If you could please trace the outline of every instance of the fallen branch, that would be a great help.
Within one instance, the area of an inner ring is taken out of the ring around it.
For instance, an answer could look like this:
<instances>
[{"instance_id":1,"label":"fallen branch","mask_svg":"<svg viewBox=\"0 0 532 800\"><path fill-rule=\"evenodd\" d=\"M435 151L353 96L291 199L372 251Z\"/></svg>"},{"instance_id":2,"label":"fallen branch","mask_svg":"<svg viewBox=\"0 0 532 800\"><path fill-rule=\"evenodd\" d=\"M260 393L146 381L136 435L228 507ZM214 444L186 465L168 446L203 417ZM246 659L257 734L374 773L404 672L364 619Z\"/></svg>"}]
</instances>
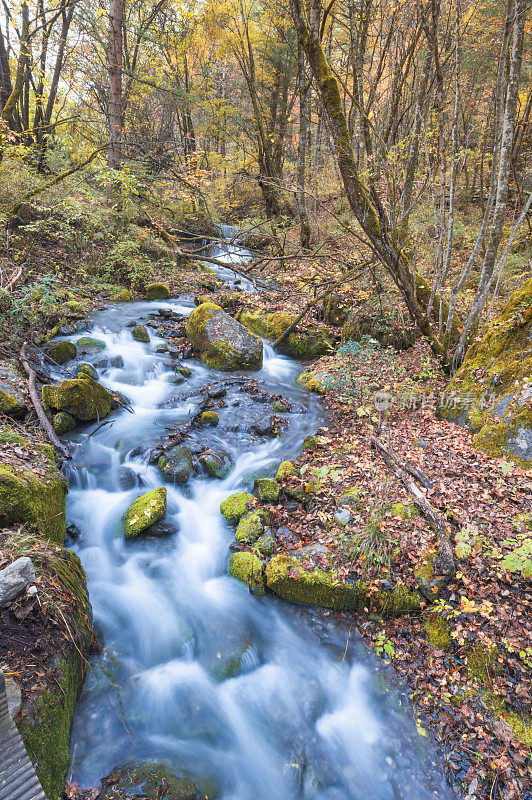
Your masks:
<instances>
[{"instance_id":1,"label":"fallen branch","mask_svg":"<svg viewBox=\"0 0 532 800\"><path fill-rule=\"evenodd\" d=\"M16 283L22 275L22 267L19 267L13 274L7 284L3 287L3 291L7 292L11 291Z\"/></svg>"},{"instance_id":2,"label":"fallen branch","mask_svg":"<svg viewBox=\"0 0 532 800\"><path fill-rule=\"evenodd\" d=\"M20 353L20 360L28 376L28 386L31 400L38 418L48 437L55 448L67 459L71 459L71 454L69 450L58 438L50 422L45 413L43 405L39 397L36 386L36 375L28 360L26 352L26 345L24 345Z\"/></svg>"},{"instance_id":3,"label":"fallen branch","mask_svg":"<svg viewBox=\"0 0 532 800\"><path fill-rule=\"evenodd\" d=\"M450 538L450 529L446 521L440 516L427 499L420 488L415 484L412 478L401 465L394 453L390 450L376 437L370 436L370 443L373 448L379 451L385 462L395 473L411 496L416 507L427 520L432 529L436 532L439 547L438 570L443 576L452 576L455 572L455 563Z\"/></svg>"}]
</instances>

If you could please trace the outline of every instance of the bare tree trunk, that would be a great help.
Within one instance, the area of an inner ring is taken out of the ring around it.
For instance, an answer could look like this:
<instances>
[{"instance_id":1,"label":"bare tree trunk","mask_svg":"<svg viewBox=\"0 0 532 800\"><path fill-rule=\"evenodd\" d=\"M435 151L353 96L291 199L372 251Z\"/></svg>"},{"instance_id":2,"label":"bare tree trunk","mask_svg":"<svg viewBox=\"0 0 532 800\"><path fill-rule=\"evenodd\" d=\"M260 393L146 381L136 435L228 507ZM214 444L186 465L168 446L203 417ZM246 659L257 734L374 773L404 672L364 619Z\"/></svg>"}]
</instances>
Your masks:
<instances>
[{"instance_id":1,"label":"bare tree trunk","mask_svg":"<svg viewBox=\"0 0 532 800\"><path fill-rule=\"evenodd\" d=\"M1 121L8 123L14 111L23 90L26 71L29 60L29 10L27 0L23 0L21 8L22 20L19 55L17 61L16 73L11 93L4 104L0 117ZM0 130L0 162L2 161L4 150L4 135Z\"/></svg>"},{"instance_id":2,"label":"bare tree trunk","mask_svg":"<svg viewBox=\"0 0 532 800\"><path fill-rule=\"evenodd\" d=\"M311 85L307 79L305 54L302 48L298 45L298 74L300 111L298 153L297 182L297 203L300 225L300 234L301 246L305 249L310 249L311 231L305 194L306 182L306 168L308 131L310 123L310 114L309 93Z\"/></svg>"},{"instance_id":3,"label":"bare tree trunk","mask_svg":"<svg viewBox=\"0 0 532 800\"><path fill-rule=\"evenodd\" d=\"M123 42L124 0L110 0L109 19L108 71L109 79L109 139L108 164L110 168L117 170L121 169L122 155L122 137L123 121L122 114ZM115 202L119 201L120 185L116 182L111 186L110 195L110 200Z\"/></svg>"},{"instance_id":4,"label":"bare tree trunk","mask_svg":"<svg viewBox=\"0 0 532 800\"><path fill-rule=\"evenodd\" d=\"M513 0L513 19L512 48L506 93L497 180L497 189L493 216L477 292L471 310L463 328L456 355L460 360L463 356L470 332L485 305L491 284L506 215L512 151L523 51L526 10L526 0Z\"/></svg>"}]
</instances>

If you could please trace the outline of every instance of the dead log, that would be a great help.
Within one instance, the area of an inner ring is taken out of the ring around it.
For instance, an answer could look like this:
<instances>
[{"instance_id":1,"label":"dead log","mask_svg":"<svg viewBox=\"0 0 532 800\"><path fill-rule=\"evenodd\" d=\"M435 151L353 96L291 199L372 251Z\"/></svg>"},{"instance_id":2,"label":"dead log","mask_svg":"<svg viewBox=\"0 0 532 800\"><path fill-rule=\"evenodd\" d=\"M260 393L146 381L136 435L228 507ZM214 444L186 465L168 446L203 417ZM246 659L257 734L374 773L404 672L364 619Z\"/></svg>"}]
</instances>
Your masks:
<instances>
[{"instance_id":1,"label":"dead log","mask_svg":"<svg viewBox=\"0 0 532 800\"><path fill-rule=\"evenodd\" d=\"M58 438L45 412L43 405L36 388L36 375L28 360L26 352L26 345L24 345L20 353L20 360L28 377L28 385L30 397L38 418L50 441L55 448L67 459L71 459L71 454L69 450Z\"/></svg>"},{"instance_id":2,"label":"dead log","mask_svg":"<svg viewBox=\"0 0 532 800\"><path fill-rule=\"evenodd\" d=\"M415 506L426 519L431 527L435 531L438 540L439 554L437 561L438 572L445 576L453 576L455 572L455 563L450 538L450 526L437 512L427 499L422 491L414 482L412 478L401 465L394 453L375 437L371 435L370 440L371 446L380 453L388 467L394 472L404 485L408 493L412 496Z\"/></svg>"}]
</instances>

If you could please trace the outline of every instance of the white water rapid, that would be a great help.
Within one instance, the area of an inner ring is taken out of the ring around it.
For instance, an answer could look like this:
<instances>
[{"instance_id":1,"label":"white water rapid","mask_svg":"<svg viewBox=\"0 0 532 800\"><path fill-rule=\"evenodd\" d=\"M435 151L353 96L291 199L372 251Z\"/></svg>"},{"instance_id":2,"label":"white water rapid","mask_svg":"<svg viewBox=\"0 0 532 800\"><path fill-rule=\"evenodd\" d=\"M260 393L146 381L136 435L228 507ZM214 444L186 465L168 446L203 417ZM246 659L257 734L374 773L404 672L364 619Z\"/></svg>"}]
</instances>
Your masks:
<instances>
[{"instance_id":1,"label":"white water rapid","mask_svg":"<svg viewBox=\"0 0 532 800\"><path fill-rule=\"evenodd\" d=\"M319 402L295 384L302 367L266 345L263 371L246 375L263 382L268 391L295 401L282 437L263 440L249 432L249 426L270 409L230 383L235 376L215 372L195 361L186 362L192 376L178 387L168 381L175 373L155 347L164 341L150 330L150 344L134 342L128 322L143 323L160 308L188 315L193 306L192 297L171 301L115 305L95 315L89 335L106 341L107 349L91 360L122 356L123 367L100 367L101 383L128 396L134 413L122 410L90 437L94 423L69 436L76 453L69 477L68 519L82 531L74 546L86 570L95 622L104 646L102 654L92 658L84 691L78 704L72 738L70 780L84 787L94 786L116 766L147 760L165 761L206 788L201 796L223 800L447 800L452 797L429 740L418 735L407 703L385 668L352 633L317 611L251 595L247 587L226 574L226 567L233 534L218 512L221 500L249 483L253 476L271 473L282 459L295 456L305 435L314 432L321 422ZM199 407L202 386L225 380L227 392L218 427L192 431L192 443L207 443L230 454L234 466L223 481L199 473L185 486L168 485L168 520L178 531L169 537L123 540L120 519L136 496L165 482L156 465L149 465L138 446L158 442L170 428L182 426ZM232 284L239 278L228 269L222 276ZM232 252L225 259L245 261L245 254ZM134 487L123 489L125 479L134 481Z\"/></svg>"}]
</instances>

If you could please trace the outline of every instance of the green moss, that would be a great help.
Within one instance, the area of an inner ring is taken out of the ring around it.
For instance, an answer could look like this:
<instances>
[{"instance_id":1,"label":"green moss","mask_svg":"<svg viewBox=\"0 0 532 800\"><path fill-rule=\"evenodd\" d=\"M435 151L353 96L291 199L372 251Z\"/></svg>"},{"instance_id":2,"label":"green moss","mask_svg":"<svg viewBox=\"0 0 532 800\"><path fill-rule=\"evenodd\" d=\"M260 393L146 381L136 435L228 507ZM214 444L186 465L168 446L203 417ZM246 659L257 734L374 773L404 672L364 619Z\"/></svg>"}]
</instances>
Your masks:
<instances>
[{"instance_id":1,"label":"green moss","mask_svg":"<svg viewBox=\"0 0 532 800\"><path fill-rule=\"evenodd\" d=\"M124 526L124 534L126 539L134 538L151 525L160 520L166 515L166 500L167 492L165 487L160 487L150 491L139 497L134 501L128 509L123 518Z\"/></svg>"},{"instance_id":2,"label":"green moss","mask_svg":"<svg viewBox=\"0 0 532 800\"><path fill-rule=\"evenodd\" d=\"M352 487L336 499L336 505L339 507L345 507L354 510L359 510L363 507L364 503L362 496L362 491L357 487Z\"/></svg>"},{"instance_id":3,"label":"green moss","mask_svg":"<svg viewBox=\"0 0 532 800\"><path fill-rule=\"evenodd\" d=\"M69 550L63 550L60 556L54 555L53 562L56 569L54 579L64 594L68 594L73 599L68 609L71 616L69 623L71 631L76 633L77 646L59 642L54 661L56 668L53 680L48 679L48 688L36 697L24 703L24 714L18 727L30 758L36 766L37 773L48 800L61 800L70 759L69 751L70 735L77 700L83 684L92 632L91 628L92 614L87 594L85 574L77 556Z\"/></svg>"},{"instance_id":4,"label":"green moss","mask_svg":"<svg viewBox=\"0 0 532 800\"><path fill-rule=\"evenodd\" d=\"M97 380L98 376L97 370L90 364L86 363L82 363L77 366L75 376L78 377L88 377Z\"/></svg>"},{"instance_id":5,"label":"green moss","mask_svg":"<svg viewBox=\"0 0 532 800\"><path fill-rule=\"evenodd\" d=\"M151 301L156 300L164 300L170 298L170 290L165 284L161 283L152 283L146 286L146 293L147 299Z\"/></svg>"},{"instance_id":6,"label":"green moss","mask_svg":"<svg viewBox=\"0 0 532 800\"><path fill-rule=\"evenodd\" d=\"M274 551L276 546L276 540L272 535L268 534L264 534L258 538L255 542L255 548L259 551L262 556L267 556L271 555Z\"/></svg>"},{"instance_id":7,"label":"green moss","mask_svg":"<svg viewBox=\"0 0 532 800\"><path fill-rule=\"evenodd\" d=\"M490 323L469 349L462 365L453 377L438 407L438 412L441 417L467 425L476 435L473 440L474 445L495 457L505 457L515 461L526 468L530 468L530 457L531 445L525 443L522 448L517 447L514 439L521 430L527 431L530 443L532 424L532 409L527 398L527 386L532 375L532 278L510 297L498 318Z\"/></svg>"},{"instance_id":8,"label":"green moss","mask_svg":"<svg viewBox=\"0 0 532 800\"><path fill-rule=\"evenodd\" d=\"M132 329L132 335L135 340L144 343L150 343L150 338L148 332L145 326L137 325Z\"/></svg>"},{"instance_id":9,"label":"green moss","mask_svg":"<svg viewBox=\"0 0 532 800\"><path fill-rule=\"evenodd\" d=\"M201 415L201 422L202 426L214 426L218 425L219 419L219 415L214 411L210 410L208 411L204 411Z\"/></svg>"},{"instance_id":10,"label":"green moss","mask_svg":"<svg viewBox=\"0 0 532 800\"><path fill-rule=\"evenodd\" d=\"M336 579L335 573L331 571L327 572L317 567L310 571L306 571L298 558L283 554L272 557L266 568L266 582L269 589L276 594L286 600L316 605L337 610L360 610L366 597L360 590L358 584L343 584Z\"/></svg>"},{"instance_id":11,"label":"green moss","mask_svg":"<svg viewBox=\"0 0 532 800\"><path fill-rule=\"evenodd\" d=\"M307 390L319 395L325 395L328 388L328 382L326 374L320 372L313 367L309 367L304 370L298 378L298 383L302 384Z\"/></svg>"},{"instance_id":12,"label":"green moss","mask_svg":"<svg viewBox=\"0 0 532 800\"><path fill-rule=\"evenodd\" d=\"M279 352L294 358L308 360L316 358L330 351L333 344L327 330L324 326L316 325L304 332L292 331L278 346ZM295 320L297 315L282 311L267 312L261 309L243 309L235 318L250 331L260 336L275 340L279 338L284 332Z\"/></svg>"},{"instance_id":13,"label":"green moss","mask_svg":"<svg viewBox=\"0 0 532 800\"><path fill-rule=\"evenodd\" d=\"M76 427L77 423L73 416L66 412L60 412L55 414L52 421L54 430L59 436L72 430Z\"/></svg>"},{"instance_id":14,"label":"green moss","mask_svg":"<svg viewBox=\"0 0 532 800\"><path fill-rule=\"evenodd\" d=\"M335 570L326 570L316 567L310 571L305 570L297 557L281 554L271 558L266 568L266 582L269 589L282 598L293 602L306 603L336 610L360 611L366 608L383 616L395 616L407 612L419 610L420 605L419 596L405 587L399 585L390 590L386 589L370 592L362 580L345 583L338 580Z\"/></svg>"},{"instance_id":15,"label":"green moss","mask_svg":"<svg viewBox=\"0 0 532 800\"><path fill-rule=\"evenodd\" d=\"M284 481L290 477L295 476L299 474L299 470L293 461L287 461L282 462L279 466L276 475L276 481Z\"/></svg>"},{"instance_id":16,"label":"green moss","mask_svg":"<svg viewBox=\"0 0 532 800\"><path fill-rule=\"evenodd\" d=\"M244 492L239 492L232 495L222 502L220 506L220 512L224 518L228 523L236 525L248 509L247 504L249 503L254 504L254 499L251 494Z\"/></svg>"},{"instance_id":17,"label":"green moss","mask_svg":"<svg viewBox=\"0 0 532 800\"><path fill-rule=\"evenodd\" d=\"M196 352L204 363L211 368L226 371L230 371L238 369L251 369L256 370L262 368L262 358L263 350L262 343L254 336L247 353L241 348L236 348L229 342L225 340L221 330L229 324L238 327L232 318L227 315L219 305L207 302L194 309L188 318L185 328Z\"/></svg>"},{"instance_id":18,"label":"green moss","mask_svg":"<svg viewBox=\"0 0 532 800\"><path fill-rule=\"evenodd\" d=\"M302 446L302 450L316 450L319 444L317 437L312 435L305 436Z\"/></svg>"},{"instance_id":19,"label":"green moss","mask_svg":"<svg viewBox=\"0 0 532 800\"><path fill-rule=\"evenodd\" d=\"M31 468L0 465L0 525L7 527L14 524L29 524L36 527L44 536L60 544L63 543L66 533L65 510L66 496L68 489L64 475L43 455L42 461L33 463Z\"/></svg>"},{"instance_id":20,"label":"green moss","mask_svg":"<svg viewBox=\"0 0 532 800\"><path fill-rule=\"evenodd\" d=\"M269 524L270 520L270 516L267 509L259 508L247 512L241 517L236 530L235 536L235 540L239 542L248 544L254 542L263 534L265 526Z\"/></svg>"},{"instance_id":21,"label":"green moss","mask_svg":"<svg viewBox=\"0 0 532 800\"><path fill-rule=\"evenodd\" d=\"M428 636L429 643L433 646L443 651L451 651L453 642L450 632L450 627L447 621L441 615L434 612L428 612L425 616L423 625Z\"/></svg>"},{"instance_id":22,"label":"green moss","mask_svg":"<svg viewBox=\"0 0 532 800\"><path fill-rule=\"evenodd\" d=\"M512 730L516 739L532 749L532 718L527 715L522 715L512 712L505 717Z\"/></svg>"},{"instance_id":23,"label":"green moss","mask_svg":"<svg viewBox=\"0 0 532 800\"><path fill-rule=\"evenodd\" d=\"M64 307L70 312L76 315L83 316L84 312L83 306L79 301L75 300L70 300L64 304Z\"/></svg>"},{"instance_id":24,"label":"green moss","mask_svg":"<svg viewBox=\"0 0 532 800\"><path fill-rule=\"evenodd\" d=\"M66 411L77 419L83 421L102 419L110 413L113 401L113 395L105 389L102 385L88 377L65 380L57 384L42 386L42 398L45 405L55 411Z\"/></svg>"},{"instance_id":25,"label":"green moss","mask_svg":"<svg viewBox=\"0 0 532 800\"><path fill-rule=\"evenodd\" d=\"M104 341L91 337L82 337L77 340L76 344L79 350L83 351L87 350L91 350L100 351L105 349L106 345Z\"/></svg>"},{"instance_id":26,"label":"green moss","mask_svg":"<svg viewBox=\"0 0 532 800\"><path fill-rule=\"evenodd\" d=\"M276 480L269 478L264 478L260 479L256 479L254 483L254 492L261 503L274 503L279 499L280 487Z\"/></svg>"},{"instance_id":27,"label":"green moss","mask_svg":"<svg viewBox=\"0 0 532 800\"><path fill-rule=\"evenodd\" d=\"M250 587L255 594L261 596L265 594L264 583L261 558L249 552L240 552L232 554L229 563L228 572L235 578L243 582Z\"/></svg>"},{"instance_id":28,"label":"green moss","mask_svg":"<svg viewBox=\"0 0 532 800\"><path fill-rule=\"evenodd\" d=\"M131 293L127 288L123 288L117 292L113 295L111 299L115 302L131 302Z\"/></svg>"},{"instance_id":29,"label":"green moss","mask_svg":"<svg viewBox=\"0 0 532 800\"><path fill-rule=\"evenodd\" d=\"M221 479L225 478L228 475L231 468L231 461L228 455L224 453L203 453L199 459L207 474L214 478Z\"/></svg>"},{"instance_id":30,"label":"green moss","mask_svg":"<svg viewBox=\"0 0 532 800\"><path fill-rule=\"evenodd\" d=\"M436 557L436 553L429 553L420 559L414 570L415 577L420 592L429 603L433 603L438 598L445 587L448 583L448 576L439 576L435 573L434 566L434 562Z\"/></svg>"},{"instance_id":31,"label":"green moss","mask_svg":"<svg viewBox=\"0 0 532 800\"><path fill-rule=\"evenodd\" d=\"M71 341L59 341L47 348L47 353L52 360L59 364L65 363L75 358L77 354L77 348Z\"/></svg>"},{"instance_id":32,"label":"green moss","mask_svg":"<svg viewBox=\"0 0 532 800\"><path fill-rule=\"evenodd\" d=\"M4 425L0 427L0 443L15 443L26 444L27 440L18 432L9 426Z\"/></svg>"},{"instance_id":33,"label":"green moss","mask_svg":"<svg viewBox=\"0 0 532 800\"><path fill-rule=\"evenodd\" d=\"M496 674L498 670L498 651L496 646L494 645L489 648L479 643L466 652L468 678L478 681L481 685L490 684L492 675Z\"/></svg>"},{"instance_id":34,"label":"green moss","mask_svg":"<svg viewBox=\"0 0 532 800\"><path fill-rule=\"evenodd\" d=\"M25 403L25 398L21 390L23 383L23 379L14 363L6 361L0 363L0 413L17 419L21 419L26 415L27 411Z\"/></svg>"}]
</instances>

